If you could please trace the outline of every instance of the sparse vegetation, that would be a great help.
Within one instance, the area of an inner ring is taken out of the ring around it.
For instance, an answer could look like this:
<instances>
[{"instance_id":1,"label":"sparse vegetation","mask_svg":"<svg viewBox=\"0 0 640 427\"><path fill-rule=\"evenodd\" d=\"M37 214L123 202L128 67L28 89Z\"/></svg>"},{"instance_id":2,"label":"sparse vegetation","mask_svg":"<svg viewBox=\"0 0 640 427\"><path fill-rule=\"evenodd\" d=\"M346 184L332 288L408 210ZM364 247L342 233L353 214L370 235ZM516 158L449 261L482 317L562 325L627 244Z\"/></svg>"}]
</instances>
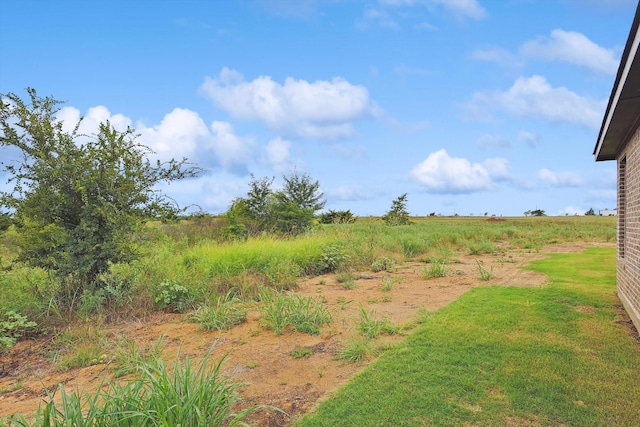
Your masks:
<instances>
[{"instance_id":1,"label":"sparse vegetation","mask_svg":"<svg viewBox=\"0 0 640 427\"><path fill-rule=\"evenodd\" d=\"M244 418L251 413L263 407L254 406L238 411L233 410L234 404L240 401L237 391L241 384L232 382L221 375L222 359L211 366L208 354L200 364L194 365L188 357L181 361L177 359L169 369L161 359L154 359L150 361L139 360L134 377L126 383L105 380L99 391L94 393L82 392L67 392L63 385L59 385L56 391L49 394L44 404L35 415L35 420L31 421L22 415L14 415L5 421L7 427L48 426L57 427L72 426L105 426L124 425L132 427L154 425L179 426L226 426L241 425Z\"/></svg>"},{"instance_id":2,"label":"sparse vegetation","mask_svg":"<svg viewBox=\"0 0 640 427\"><path fill-rule=\"evenodd\" d=\"M491 280L493 277L493 266L492 266L488 269L485 268L480 262L481 261L477 261L477 267L478 273L480 280L485 281Z\"/></svg>"},{"instance_id":3,"label":"sparse vegetation","mask_svg":"<svg viewBox=\"0 0 640 427\"><path fill-rule=\"evenodd\" d=\"M395 335L398 331L397 325L396 327L390 319L374 319L375 311L372 310L368 312L361 306L359 308L359 321L357 325L357 330L367 338L372 339L384 334L389 335Z\"/></svg>"},{"instance_id":4,"label":"sparse vegetation","mask_svg":"<svg viewBox=\"0 0 640 427\"><path fill-rule=\"evenodd\" d=\"M431 263L427 266L422 267L422 274L423 278L427 279L443 277L447 277L447 268L445 264L440 262Z\"/></svg>"},{"instance_id":5,"label":"sparse vegetation","mask_svg":"<svg viewBox=\"0 0 640 427\"><path fill-rule=\"evenodd\" d=\"M305 297L292 293L284 293L265 288L260 289L260 302L258 305L258 309L261 315L261 320L265 327L272 330L278 335L282 334L287 327L291 327L291 330L306 333L312 335L317 335L322 325L331 321L331 316L326 306L311 297Z\"/></svg>"}]
</instances>

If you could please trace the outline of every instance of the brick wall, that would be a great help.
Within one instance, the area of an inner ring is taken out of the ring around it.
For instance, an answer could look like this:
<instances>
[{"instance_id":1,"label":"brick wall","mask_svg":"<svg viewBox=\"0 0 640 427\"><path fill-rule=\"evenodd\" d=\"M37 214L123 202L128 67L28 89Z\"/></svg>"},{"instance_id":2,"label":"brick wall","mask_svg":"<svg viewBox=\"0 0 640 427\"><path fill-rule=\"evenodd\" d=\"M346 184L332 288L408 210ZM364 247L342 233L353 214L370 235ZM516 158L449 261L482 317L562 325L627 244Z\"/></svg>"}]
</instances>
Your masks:
<instances>
[{"instance_id":1,"label":"brick wall","mask_svg":"<svg viewBox=\"0 0 640 427\"><path fill-rule=\"evenodd\" d=\"M640 129L638 129L618 158L618 251L617 278L618 294L636 327L640 330Z\"/></svg>"}]
</instances>

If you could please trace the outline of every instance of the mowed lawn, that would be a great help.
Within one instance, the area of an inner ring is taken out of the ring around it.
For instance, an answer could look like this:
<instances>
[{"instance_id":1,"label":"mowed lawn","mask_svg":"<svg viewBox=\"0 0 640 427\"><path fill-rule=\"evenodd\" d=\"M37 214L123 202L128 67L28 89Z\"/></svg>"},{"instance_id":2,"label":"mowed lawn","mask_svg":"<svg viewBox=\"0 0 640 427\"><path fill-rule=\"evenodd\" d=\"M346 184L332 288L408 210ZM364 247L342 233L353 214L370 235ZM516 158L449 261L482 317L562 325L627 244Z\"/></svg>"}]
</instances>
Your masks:
<instances>
[{"instance_id":1,"label":"mowed lawn","mask_svg":"<svg viewBox=\"0 0 640 427\"><path fill-rule=\"evenodd\" d=\"M640 426L640 343L632 333L615 293L615 249L591 248L580 254L552 254L549 258L533 263L530 268L547 274L553 283L541 288L505 287L475 288L447 307L435 313L400 345L388 351L311 414L297 422L296 426L452 426L465 425L488 426Z\"/></svg>"}]
</instances>

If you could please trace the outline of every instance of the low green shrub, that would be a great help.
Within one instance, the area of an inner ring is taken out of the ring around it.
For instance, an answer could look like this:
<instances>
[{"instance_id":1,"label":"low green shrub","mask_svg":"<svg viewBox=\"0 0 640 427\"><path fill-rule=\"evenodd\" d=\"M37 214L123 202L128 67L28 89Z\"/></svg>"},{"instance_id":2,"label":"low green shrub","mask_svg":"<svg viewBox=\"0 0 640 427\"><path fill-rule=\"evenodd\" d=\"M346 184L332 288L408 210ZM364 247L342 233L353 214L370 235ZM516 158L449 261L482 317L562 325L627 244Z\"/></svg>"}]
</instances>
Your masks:
<instances>
[{"instance_id":1,"label":"low green shrub","mask_svg":"<svg viewBox=\"0 0 640 427\"><path fill-rule=\"evenodd\" d=\"M27 320L27 317L20 314L12 310L5 310L4 314L0 316L0 353L8 353L10 347L16 343L17 339L37 326L35 322Z\"/></svg>"},{"instance_id":2,"label":"low green shrub","mask_svg":"<svg viewBox=\"0 0 640 427\"><path fill-rule=\"evenodd\" d=\"M189 289L174 280L164 280L153 289L154 299L157 308L161 310L169 309L169 310L177 312L182 312L187 308L190 298Z\"/></svg>"}]
</instances>

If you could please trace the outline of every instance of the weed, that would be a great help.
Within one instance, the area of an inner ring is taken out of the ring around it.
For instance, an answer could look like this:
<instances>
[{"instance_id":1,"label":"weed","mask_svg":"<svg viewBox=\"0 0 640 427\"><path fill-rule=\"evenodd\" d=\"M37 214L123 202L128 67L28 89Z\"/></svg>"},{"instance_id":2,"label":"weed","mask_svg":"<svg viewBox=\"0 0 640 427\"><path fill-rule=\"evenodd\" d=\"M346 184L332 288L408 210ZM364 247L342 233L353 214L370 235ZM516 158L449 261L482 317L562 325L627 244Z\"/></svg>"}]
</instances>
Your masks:
<instances>
[{"instance_id":1,"label":"weed","mask_svg":"<svg viewBox=\"0 0 640 427\"><path fill-rule=\"evenodd\" d=\"M367 338L371 339L383 334L392 335L397 333L398 329L389 319L374 319L373 317L376 311L367 312L361 305L359 309L360 315L360 319L356 329L363 334Z\"/></svg>"},{"instance_id":2,"label":"weed","mask_svg":"<svg viewBox=\"0 0 640 427\"><path fill-rule=\"evenodd\" d=\"M215 304L201 307L191 316L192 320L202 325L205 330L217 330L230 329L234 326L242 323L246 320L247 310L240 304L240 300L235 295L235 293L229 292L224 298L220 297L217 299Z\"/></svg>"},{"instance_id":3,"label":"weed","mask_svg":"<svg viewBox=\"0 0 640 427\"><path fill-rule=\"evenodd\" d=\"M282 334L286 327L290 327L294 330L312 335L317 335L322 325L331 321L331 316L326 307L311 297L305 297L292 293L285 294L281 292L274 291L267 288L260 288L260 296L261 304L257 307L261 314L261 320L266 327L273 330L278 335Z\"/></svg>"},{"instance_id":4,"label":"weed","mask_svg":"<svg viewBox=\"0 0 640 427\"><path fill-rule=\"evenodd\" d=\"M370 340L358 338L349 341L344 347L337 352L336 359L351 363L357 363L368 359L374 356L376 352L374 347Z\"/></svg>"},{"instance_id":5,"label":"weed","mask_svg":"<svg viewBox=\"0 0 640 427\"><path fill-rule=\"evenodd\" d=\"M111 347L105 331L99 326L89 326L71 329L67 329L54 338L53 343L54 352L52 358L58 370L62 371L104 363L108 361L108 354L104 352Z\"/></svg>"},{"instance_id":6,"label":"weed","mask_svg":"<svg viewBox=\"0 0 640 427\"><path fill-rule=\"evenodd\" d=\"M8 419L8 426L24 427L34 425L43 425L55 427L74 426L91 426L124 425L134 427L151 425L214 426L242 425L242 420L251 413L263 407L255 406L239 411L232 410L240 399L237 391L242 384L232 382L221 376L221 368L224 358L210 367L210 354L207 354L202 362L195 367L187 357L181 362L178 358L169 369L162 360L139 361L138 375L126 382L110 381L105 380L96 393L80 392L67 393L62 384L54 393L49 394L44 406L39 408L35 416L35 424L30 423L23 415L14 415Z\"/></svg>"},{"instance_id":7,"label":"weed","mask_svg":"<svg viewBox=\"0 0 640 427\"><path fill-rule=\"evenodd\" d=\"M422 276L424 279L428 279L440 277L446 277L447 273L446 265L442 263L434 263L430 264L428 268L426 266L422 268Z\"/></svg>"},{"instance_id":8,"label":"weed","mask_svg":"<svg viewBox=\"0 0 640 427\"><path fill-rule=\"evenodd\" d=\"M380 259L374 261L371 265L371 270L374 272L386 271L391 273L396 271L396 263L394 259L390 258L384 258Z\"/></svg>"},{"instance_id":9,"label":"weed","mask_svg":"<svg viewBox=\"0 0 640 427\"><path fill-rule=\"evenodd\" d=\"M482 266L481 262L478 260L476 260L477 264L477 268L480 280L486 281L490 280L493 276L493 266L491 266L489 270L488 270Z\"/></svg>"},{"instance_id":10,"label":"weed","mask_svg":"<svg viewBox=\"0 0 640 427\"><path fill-rule=\"evenodd\" d=\"M355 275L350 271L347 271L336 274L336 280L341 284L344 289L349 290L353 289L357 287L357 283L355 280Z\"/></svg>"},{"instance_id":11,"label":"weed","mask_svg":"<svg viewBox=\"0 0 640 427\"><path fill-rule=\"evenodd\" d=\"M331 322L331 316L325 305L310 297L303 297L296 294L291 294L289 301L290 312L289 315L289 322L294 331L306 333L311 335L315 335L319 334L320 328L323 324Z\"/></svg>"},{"instance_id":12,"label":"weed","mask_svg":"<svg viewBox=\"0 0 640 427\"><path fill-rule=\"evenodd\" d=\"M357 282L354 280L350 280L348 281L342 282L341 284L344 290L351 290L356 288L357 286Z\"/></svg>"},{"instance_id":13,"label":"weed","mask_svg":"<svg viewBox=\"0 0 640 427\"><path fill-rule=\"evenodd\" d=\"M485 238L480 240L468 243L467 247L470 255L491 254L496 252L497 248L495 244L491 241Z\"/></svg>"},{"instance_id":14,"label":"weed","mask_svg":"<svg viewBox=\"0 0 640 427\"><path fill-rule=\"evenodd\" d=\"M252 361L244 364L244 367L251 370L256 368L257 366L258 368L258 363L254 361Z\"/></svg>"},{"instance_id":15,"label":"weed","mask_svg":"<svg viewBox=\"0 0 640 427\"><path fill-rule=\"evenodd\" d=\"M119 345L117 353L114 360L115 361L114 378L118 378L136 372L139 368L141 364L147 364L152 363L161 356L164 347L164 342L165 336L158 339L152 346L140 349L134 340L130 339L126 339Z\"/></svg>"},{"instance_id":16,"label":"weed","mask_svg":"<svg viewBox=\"0 0 640 427\"><path fill-rule=\"evenodd\" d=\"M384 292L390 292L395 284L400 282L403 278L400 276L397 276L393 277L383 277L381 280L381 290Z\"/></svg>"},{"instance_id":17,"label":"weed","mask_svg":"<svg viewBox=\"0 0 640 427\"><path fill-rule=\"evenodd\" d=\"M314 352L312 348L304 347L297 347L289 353L290 356L296 359L303 358L307 358L314 354Z\"/></svg>"}]
</instances>

